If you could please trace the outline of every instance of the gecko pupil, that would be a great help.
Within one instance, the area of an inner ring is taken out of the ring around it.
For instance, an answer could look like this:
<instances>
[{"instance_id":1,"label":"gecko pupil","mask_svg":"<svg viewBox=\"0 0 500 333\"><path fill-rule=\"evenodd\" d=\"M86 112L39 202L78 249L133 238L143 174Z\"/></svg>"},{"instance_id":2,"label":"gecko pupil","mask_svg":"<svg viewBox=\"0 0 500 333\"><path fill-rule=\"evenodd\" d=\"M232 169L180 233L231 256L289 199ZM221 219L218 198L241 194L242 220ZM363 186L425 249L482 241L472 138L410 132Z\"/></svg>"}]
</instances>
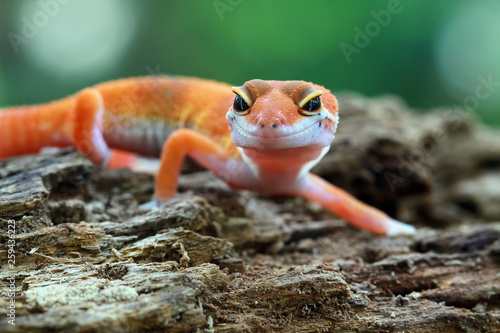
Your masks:
<instances>
[{"instance_id":1,"label":"gecko pupil","mask_svg":"<svg viewBox=\"0 0 500 333\"><path fill-rule=\"evenodd\" d=\"M250 108L249 106L241 96L237 94L235 98L233 107L235 111L240 112L242 112L247 110Z\"/></svg>"},{"instance_id":2,"label":"gecko pupil","mask_svg":"<svg viewBox=\"0 0 500 333\"><path fill-rule=\"evenodd\" d=\"M319 96L316 96L307 102L302 108L303 110L311 112L313 111L317 111L320 108L321 104Z\"/></svg>"}]
</instances>

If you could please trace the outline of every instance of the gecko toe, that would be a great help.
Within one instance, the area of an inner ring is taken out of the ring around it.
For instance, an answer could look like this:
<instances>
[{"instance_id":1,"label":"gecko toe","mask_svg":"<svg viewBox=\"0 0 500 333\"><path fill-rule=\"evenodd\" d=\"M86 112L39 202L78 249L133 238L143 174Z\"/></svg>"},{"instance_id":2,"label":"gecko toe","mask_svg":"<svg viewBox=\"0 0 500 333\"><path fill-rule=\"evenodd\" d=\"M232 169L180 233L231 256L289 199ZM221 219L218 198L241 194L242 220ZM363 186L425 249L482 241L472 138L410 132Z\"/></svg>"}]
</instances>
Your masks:
<instances>
[{"instance_id":1,"label":"gecko toe","mask_svg":"<svg viewBox=\"0 0 500 333\"><path fill-rule=\"evenodd\" d=\"M414 226L392 219L391 219L386 223L388 224L386 236L390 236L413 235L416 233L416 229Z\"/></svg>"},{"instance_id":2,"label":"gecko toe","mask_svg":"<svg viewBox=\"0 0 500 333\"><path fill-rule=\"evenodd\" d=\"M152 210L159 209L161 206L162 205L155 200L153 200L142 204L138 206L138 209L143 210Z\"/></svg>"}]
</instances>

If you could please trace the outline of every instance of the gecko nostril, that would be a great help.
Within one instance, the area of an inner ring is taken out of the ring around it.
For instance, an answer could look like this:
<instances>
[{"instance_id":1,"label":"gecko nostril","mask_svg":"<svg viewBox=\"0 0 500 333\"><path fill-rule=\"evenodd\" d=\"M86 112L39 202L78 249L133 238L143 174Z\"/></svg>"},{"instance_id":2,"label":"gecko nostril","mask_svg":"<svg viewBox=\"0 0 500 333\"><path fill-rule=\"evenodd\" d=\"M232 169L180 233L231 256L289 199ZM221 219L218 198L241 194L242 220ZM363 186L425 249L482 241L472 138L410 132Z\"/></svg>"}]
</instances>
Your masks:
<instances>
[{"instance_id":1,"label":"gecko nostril","mask_svg":"<svg viewBox=\"0 0 500 333\"><path fill-rule=\"evenodd\" d=\"M272 123L271 127L272 125L272 128L276 128L278 125L276 123Z\"/></svg>"},{"instance_id":2,"label":"gecko nostril","mask_svg":"<svg viewBox=\"0 0 500 333\"><path fill-rule=\"evenodd\" d=\"M260 124L260 127L263 128L265 127L265 124Z\"/></svg>"}]
</instances>

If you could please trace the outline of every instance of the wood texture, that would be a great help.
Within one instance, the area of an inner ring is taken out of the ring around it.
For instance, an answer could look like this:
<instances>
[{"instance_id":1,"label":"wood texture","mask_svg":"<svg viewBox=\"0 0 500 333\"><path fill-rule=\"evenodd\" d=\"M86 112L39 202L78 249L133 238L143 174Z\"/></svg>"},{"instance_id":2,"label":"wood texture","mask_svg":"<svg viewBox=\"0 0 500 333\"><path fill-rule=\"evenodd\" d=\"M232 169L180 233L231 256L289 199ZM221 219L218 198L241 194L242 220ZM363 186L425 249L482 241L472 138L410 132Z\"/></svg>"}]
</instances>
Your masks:
<instances>
[{"instance_id":1,"label":"wood texture","mask_svg":"<svg viewBox=\"0 0 500 333\"><path fill-rule=\"evenodd\" d=\"M341 126L332 150L315 171L366 201L385 209L394 216L417 225L418 233L413 237L390 238L370 235L352 228L317 206L299 198L269 197L230 189L207 172L190 173L196 166L185 166L180 185L183 195L156 211L140 210L138 205L149 200L153 189L153 177L124 170L100 170L73 150L57 150L38 155L0 161L0 251L1 269L0 332L268 332L274 331L305 332L496 332L500 331L500 146L500 135L473 123L470 117L442 112L416 116L395 98L367 99L357 96L344 96L341 100ZM12 271L7 264L8 222L12 219L16 226L16 266ZM8 324L7 277L15 275L16 326Z\"/></svg>"}]
</instances>

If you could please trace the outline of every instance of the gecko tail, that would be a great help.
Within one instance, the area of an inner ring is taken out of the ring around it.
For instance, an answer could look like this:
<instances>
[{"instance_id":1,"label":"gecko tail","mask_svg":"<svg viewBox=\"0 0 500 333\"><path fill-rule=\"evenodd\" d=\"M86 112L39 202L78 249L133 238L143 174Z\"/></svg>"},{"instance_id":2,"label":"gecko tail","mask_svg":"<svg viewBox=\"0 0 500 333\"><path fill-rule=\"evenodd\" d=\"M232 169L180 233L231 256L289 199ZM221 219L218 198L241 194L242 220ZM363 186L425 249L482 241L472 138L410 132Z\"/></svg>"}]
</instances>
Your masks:
<instances>
[{"instance_id":1,"label":"gecko tail","mask_svg":"<svg viewBox=\"0 0 500 333\"><path fill-rule=\"evenodd\" d=\"M72 125L71 116L75 102L74 98L70 97L63 100L57 101L52 103L34 106L25 106L0 109L0 159L18 155L36 153L46 146L61 147L72 145Z\"/></svg>"}]
</instances>

